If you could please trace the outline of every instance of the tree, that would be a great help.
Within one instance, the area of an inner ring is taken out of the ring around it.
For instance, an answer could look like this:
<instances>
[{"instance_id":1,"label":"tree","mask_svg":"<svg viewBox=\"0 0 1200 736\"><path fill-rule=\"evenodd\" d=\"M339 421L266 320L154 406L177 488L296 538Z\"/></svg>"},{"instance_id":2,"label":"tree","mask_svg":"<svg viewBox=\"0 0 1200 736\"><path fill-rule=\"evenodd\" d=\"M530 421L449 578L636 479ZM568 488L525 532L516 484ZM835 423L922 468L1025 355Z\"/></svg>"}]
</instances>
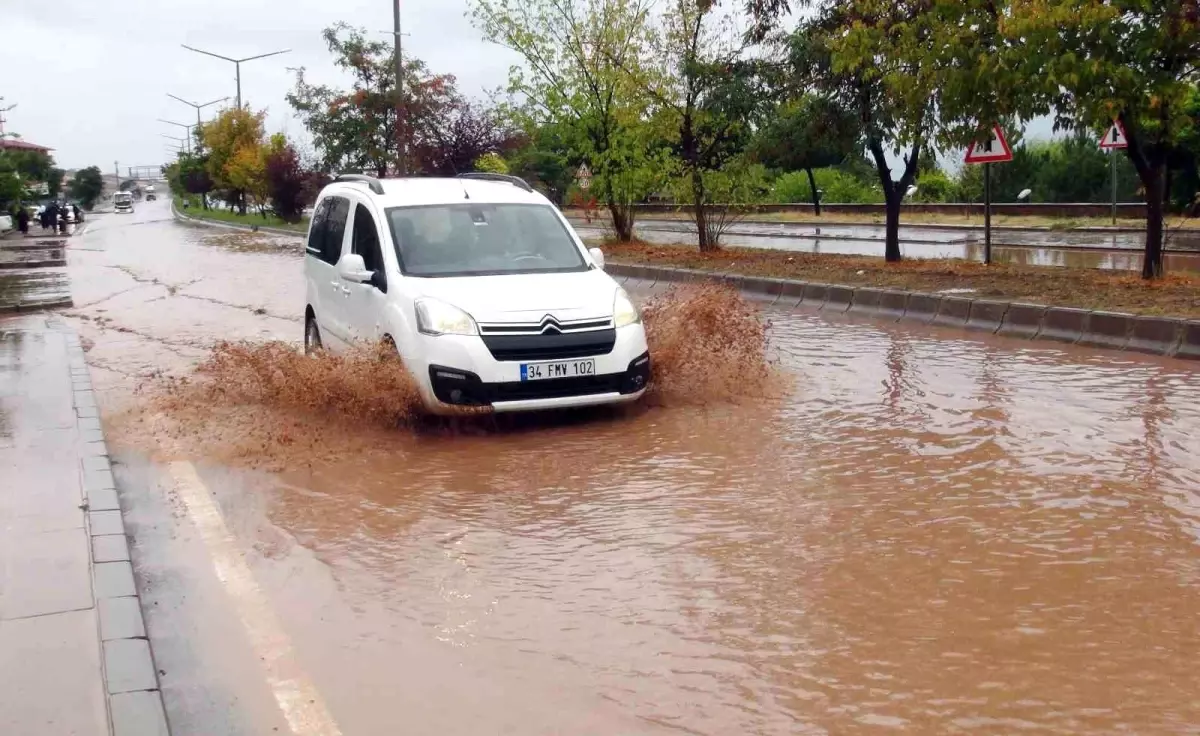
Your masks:
<instances>
[{"instance_id":1,"label":"tree","mask_svg":"<svg viewBox=\"0 0 1200 736\"><path fill-rule=\"evenodd\" d=\"M948 0L843 0L825 3L795 31L780 37L777 28L792 5L788 0L746 0L746 7L752 18L751 38L777 38L786 48L792 88L807 89L852 112L859 123L885 199L885 259L892 262L902 260L899 245L899 222L902 200L918 172L922 152L931 146L931 131L936 103L936 81L931 74L931 57L915 51L929 46L930 5ZM900 177L894 179L888 151L900 158Z\"/></svg>"},{"instance_id":2,"label":"tree","mask_svg":"<svg viewBox=\"0 0 1200 736\"><path fill-rule=\"evenodd\" d=\"M900 262L899 227L901 205L908 189L917 177L922 151L932 148L931 133L937 86L930 73L929 60L917 51L929 45L929 0L848 0L824 6L814 21L792 36L791 58L798 69L807 69L815 76L814 85L837 104L855 112L879 178L885 205L885 261ZM886 153L900 156L900 177L895 179Z\"/></svg>"},{"instance_id":3,"label":"tree","mask_svg":"<svg viewBox=\"0 0 1200 736\"><path fill-rule=\"evenodd\" d=\"M306 204L306 186L309 175L302 166L300 158L294 147L285 140L283 135L272 136L271 144L265 156L265 177L269 200L276 215L288 222L299 222Z\"/></svg>"},{"instance_id":4,"label":"tree","mask_svg":"<svg viewBox=\"0 0 1200 736\"><path fill-rule=\"evenodd\" d=\"M304 68L296 72L296 86L287 96L288 101L311 135L321 157L321 165L327 172L372 171L381 178L395 168L401 152L401 121L396 117L397 95L393 50L391 42L367 40L367 31L339 23L324 30L323 37L337 67L350 73L354 82L349 90L308 83ZM459 100L452 75L432 75L421 60L409 58L405 62L402 106L403 138L409 151L420 151L438 139L433 133Z\"/></svg>"},{"instance_id":5,"label":"tree","mask_svg":"<svg viewBox=\"0 0 1200 736\"><path fill-rule=\"evenodd\" d=\"M1187 111L1200 66L1200 8L1195 0L1108 0L1010 0L1010 15L1003 26L1006 37L1021 50L1007 54L1032 89L1051 99L1060 125L1102 131L1116 119L1121 122L1128 138L1126 153L1135 168L1145 193L1147 208L1146 238L1142 274L1146 280L1163 276L1164 213L1169 190L1169 166L1179 152L1180 138L1190 123Z\"/></svg>"},{"instance_id":6,"label":"tree","mask_svg":"<svg viewBox=\"0 0 1200 736\"><path fill-rule=\"evenodd\" d=\"M472 171L477 160L489 154L499 157L513 148L516 142L516 133L496 108L487 108L480 104L455 97L437 121L433 121L419 137L421 141L412 152L418 169L431 175L450 176Z\"/></svg>"},{"instance_id":7,"label":"tree","mask_svg":"<svg viewBox=\"0 0 1200 736\"><path fill-rule=\"evenodd\" d=\"M684 178L702 252L717 249L722 228L715 225L729 221L722 212L710 227L708 220L713 201L711 188L716 185L730 193L741 191L729 178L735 171L747 171L734 166L728 173L722 170L742 153L763 110L765 95L759 86L758 66L744 59L745 45L737 41L732 17L718 12L718 6L710 0L675 0L660 18L660 27L651 35L654 58L645 63L645 72L629 64L623 68L645 87L658 108L658 119L666 130L680 177Z\"/></svg>"},{"instance_id":8,"label":"tree","mask_svg":"<svg viewBox=\"0 0 1200 736\"><path fill-rule=\"evenodd\" d=\"M648 23L651 0L470 0L474 20L489 39L522 55L526 65L510 70L510 91L529 102L525 112L532 124L556 124L567 143L572 157L588 163L593 173L592 189L608 209L616 236L625 241L633 238L634 214L631 206L659 188L664 180L664 161L658 139L649 126L649 98L628 72L641 66L641 50L649 44Z\"/></svg>"},{"instance_id":9,"label":"tree","mask_svg":"<svg viewBox=\"0 0 1200 736\"><path fill-rule=\"evenodd\" d=\"M807 174L810 194L816 215L820 217L820 197L813 170L842 164L861 149L861 132L853 115L828 99L812 95L806 95L786 101L757 134L749 149L753 157L768 167L790 171L803 170Z\"/></svg>"},{"instance_id":10,"label":"tree","mask_svg":"<svg viewBox=\"0 0 1200 736\"><path fill-rule=\"evenodd\" d=\"M572 183L578 163L571 160L569 147L559 126L552 124L537 125L533 124L524 139L506 159L511 173L522 178L543 192L552 201L561 206Z\"/></svg>"},{"instance_id":11,"label":"tree","mask_svg":"<svg viewBox=\"0 0 1200 736\"><path fill-rule=\"evenodd\" d=\"M479 157L474 164L474 170L480 172L503 174L509 174L509 169L507 163L502 157L495 153L489 152Z\"/></svg>"},{"instance_id":12,"label":"tree","mask_svg":"<svg viewBox=\"0 0 1200 736\"><path fill-rule=\"evenodd\" d=\"M207 151L206 167L215 188L231 192L242 215L246 213L246 191L263 196L263 121L266 113L254 113L244 107L228 109L222 112L213 120L201 126L201 138Z\"/></svg>"},{"instance_id":13,"label":"tree","mask_svg":"<svg viewBox=\"0 0 1200 736\"><path fill-rule=\"evenodd\" d=\"M65 176L65 171L60 168L54 167L49 170L45 182L47 186L47 195L53 199L57 199L62 190L63 183Z\"/></svg>"},{"instance_id":14,"label":"tree","mask_svg":"<svg viewBox=\"0 0 1200 736\"><path fill-rule=\"evenodd\" d=\"M25 191L23 178L18 171L15 163L6 151L0 151L0 212L7 212L11 205L18 202L23 198Z\"/></svg>"},{"instance_id":15,"label":"tree","mask_svg":"<svg viewBox=\"0 0 1200 736\"><path fill-rule=\"evenodd\" d=\"M75 173L68 187L69 195L72 199L79 201L85 210L91 211L102 194L104 189L104 183L99 167L93 166L80 170Z\"/></svg>"}]
</instances>

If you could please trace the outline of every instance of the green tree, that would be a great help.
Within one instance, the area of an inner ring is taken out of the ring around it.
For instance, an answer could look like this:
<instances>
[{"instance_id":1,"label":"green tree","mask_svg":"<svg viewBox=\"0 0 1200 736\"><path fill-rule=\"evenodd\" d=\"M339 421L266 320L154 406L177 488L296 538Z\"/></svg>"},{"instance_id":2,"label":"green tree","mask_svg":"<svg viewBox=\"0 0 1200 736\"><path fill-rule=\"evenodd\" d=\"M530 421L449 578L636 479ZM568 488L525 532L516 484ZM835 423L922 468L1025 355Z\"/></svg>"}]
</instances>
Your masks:
<instances>
[{"instance_id":1,"label":"green tree","mask_svg":"<svg viewBox=\"0 0 1200 736\"><path fill-rule=\"evenodd\" d=\"M398 169L402 139L410 155L436 143L443 125L459 106L466 104L458 94L453 75L432 75L422 61L410 58L405 61L401 117L397 117L397 91L392 42L368 40L366 30L339 23L324 30L323 37L337 67L350 73L353 81L349 89L310 84L303 68L296 73L296 85L286 98L311 135L325 171L372 171L380 178ZM467 158L464 167L474 159Z\"/></svg>"},{"instance_id":2,"label":"green tree","mask_svg":"<svg viewBox=\"0 0 1200 736\"><path fill-rule=\"evenodd\" d=\"M573 181L578 162L572 162L569 148L560 126L550 123L540 125L531 122L522 144L517 146L509 155L507 161L511 173L524 179L560 206L564 203L566 194Z\"/></svg>"},{"instance_id":3,"label":"green tree","mask_svg":"<svg viewBox=\"0 0 1200 736\"><path fill-rule=\"evenodd\" d=\"M750 147L752 157L771 168L787 171L803 170L808 176L807 190L817 216L821 214L820 188L815 182L814 169L841 165L861 149L862 135L856 120L849 112L827 99L810 94L784 102L772 117L758 132Z\"/></svg>"},{"instance_id":4,"label":"green tree","mask_svg":"<svg viewBox=\"0 0 1200 736\"><path fill-rule=\"evenodd\" d=\"M649 125L649 98L629 72L641 68L642 49L648 46L650 0L470 0L474 21L487 38L518 53L526 63L510 71L510 91L528 102L525 112L532 123L557 125L575 159L587 162L593 173L592 190L608 209L616 236L624 241L633 238L634 216L632 205L660 188L666 177L660 140Z\"/></svg>"},{"instance_id":5,"label":"green tree","mask_svg":"<svg viewBox=\"0 0 1200 736\"><path fill-rule=\"evenodd\" d=\"M62 168L53 167L48 172L45 182L47 186L47 193L50 198L57 199L62 190L65 172Z\"/></svg>"},{"instance_id":6,"label":"green tree","mask_svg":"<svg viewBox=\"0 0 1200 736\"><path fill-rule=\"evenodd\" d=\"M6 151L0 151L0 212L7 212L11 205L18 202L23 198L25 190L23 178L18 171L15 163Z\"/></svg>"},{"instance_id":7,"label":"green tree","mask_svg":"<svg viewBox=\"0 0 1200 736\"><path fill-rule=\"evenodd\" d=\"M100 169L96 165L79 170L75 173L68 187L69 196L80 203L85 210L91 211L104 191L104 184Z\"/></svg>"},{"instance_id":8,"label":"green tree","mask_svg":"<svg viewBox=\"0 0 1200 736\"><path fill-rule=\"evenodd\" d=\"M659 16L660 26L650 37L654 54L643 70L631 65L624 67L647 91L656 104L658 120L667 132L679 176L687 183L676 191L685 191L692 210L701 252L716 249L728 218L730 202L727 197L716 197L714 188L733 194L753 191L730 179L738 173L751 171L743 166L728 166L742 155L764 110L765 95L761 87L758 65L745 59L746 45L738 41L731 15L719 13L719 6L710 0L676 0ZM714 205L723 199L723 212L711 212Z\"/></svg>"},{"instance_id":9,"label":"green tree","mask_svg":"<svg viewBox=\"0 0 1200 736\"><path fill-rule=\"evenodd\" d=\"M474 167L474 171L502 174L509 174L509 168L504 158L495 153L490 152L481 156L475 160Z\"/></svg>"},{"instance_id":10,"label":"green tree","mask_svg":"<svg viewBox=\"0 0 1200 736\"><path fill-rule=\"evenodd\" d=\"M1129 139L1126 153L1138 173L1147 204L1146 238L1142 276L1148 280L1163 276L1164 213L1169 190L1169 169L1191 120L1187 113L1200 65L1200 11L1195 0L1009 0L1010 13L1002 26L1010 51L1004 55L1020 72L1031 92L1051 99L1061 123L1100 132L1119 119Z\"/></svg>"}]
</instances>

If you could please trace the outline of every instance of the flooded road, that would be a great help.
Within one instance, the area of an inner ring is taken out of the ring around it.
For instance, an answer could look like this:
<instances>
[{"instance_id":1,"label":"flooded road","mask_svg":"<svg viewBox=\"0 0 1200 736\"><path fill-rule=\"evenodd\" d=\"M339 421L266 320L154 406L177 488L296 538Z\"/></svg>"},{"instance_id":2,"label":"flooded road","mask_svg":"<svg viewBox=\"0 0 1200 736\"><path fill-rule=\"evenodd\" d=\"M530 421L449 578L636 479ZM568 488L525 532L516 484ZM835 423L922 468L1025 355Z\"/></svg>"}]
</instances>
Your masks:
<instances>
[{"instance_id":1,"label":"flooded road","mask_svg":"<svg viewBox=\"0 0 1200 736\"><path fill-rule=\"evenodd\" d=\"M1019 231L997 230L993 232L993 260L1024 265L1131 270L1140 270L1145 237L1141 233L1080 231ZM824 225L754 222L733 223L723 236L723 242L730 247L748 247L831 254L882 256L884 245L884 227L872 225ZM905 224L901 229L901 251L905 258L953 258L979 261L983 259L983 229L939 229ZM695 243L695 228L688 223L668 220L641 220L637 225L637 236L647 242L663 244ZM1200 271L1200 242L1193 231L1168 233L1166 259L1169 270ZM602 227L577 220L572 222L583 237L600 238L606 234Z\"/></svg>"},{"instance_id":2,"label":"flooded road","mask_svg":"<svg viewBox=\"0 0 1200 736\"><path fill-rule=\"evenodd\" d=\"M165 205L142 205L132 218L105 217L68 247L76 308L67 314L85 338L134 539L133 553L173 734L335 733L297 728L279 688L313 693L343 734L857 733L889 728L914 732L1195 733L1200 713L1200 376L1189 363L811 313L768 311L782 387L772 399L550 419L500 431L463 433L335 429L323 453L295 457L273 472L214 461L185 446L169 455L123 424L143 406L135 387L160 371L183 372L218 338L300 340L303 288L300 258L294 245L175 225ZM238 564L246 565L253 585L229 585ZM217 516L196 513L199 496L215 500ZM180 461L194 464L197 480L180 483Z\"/></svg>"}]
</instances>

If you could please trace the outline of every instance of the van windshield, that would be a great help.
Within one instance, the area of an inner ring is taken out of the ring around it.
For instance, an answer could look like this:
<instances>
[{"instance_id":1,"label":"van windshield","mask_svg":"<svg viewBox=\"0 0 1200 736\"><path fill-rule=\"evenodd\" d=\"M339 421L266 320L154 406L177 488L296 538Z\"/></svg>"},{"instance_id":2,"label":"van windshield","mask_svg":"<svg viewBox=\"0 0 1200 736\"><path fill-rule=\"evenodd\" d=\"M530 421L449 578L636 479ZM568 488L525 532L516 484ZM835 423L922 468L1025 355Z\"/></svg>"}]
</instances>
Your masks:
<instances>
[{"instance_id":1,"label":"van windshield","mask_svg":"<svg viewBox=\"0 0 1200 736\"><path fill-rule=\"evenodd\" d=\"M399 262L404 273L432 277L582 271L588 268L579 248L551 206L532 204L461 204L390 208L387 212Z\"/></svg>"}]
</instances>

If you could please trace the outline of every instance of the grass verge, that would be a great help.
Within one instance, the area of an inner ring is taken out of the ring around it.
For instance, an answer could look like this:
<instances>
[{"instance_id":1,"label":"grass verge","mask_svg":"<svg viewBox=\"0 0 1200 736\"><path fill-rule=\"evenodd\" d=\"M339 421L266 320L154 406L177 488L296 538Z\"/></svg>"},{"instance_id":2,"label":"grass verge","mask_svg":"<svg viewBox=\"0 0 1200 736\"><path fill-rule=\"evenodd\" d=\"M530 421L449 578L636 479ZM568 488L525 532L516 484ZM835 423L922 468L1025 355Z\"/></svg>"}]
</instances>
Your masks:
<instances>
[{"instance_id":1,"label":"grass verge","mask_svg":"<svg viewBox=\"0 0 1200 736\"><path fill-rule=\"evenodd\" d=\"M245 215L222 208L212 208L205 210L195 204L185 207L182 197L175 197L175 204L178 210L190 217L247 226L269 227L293 231L302 234L307 232L308 226L307 218L302 219L299 223L289 223L274 215L270 214L264 216L255 212L249 212Z\"/></svg>"},{"instance_id":2,"label":"grass verge","mask_svg":"<svg viewBox=\"0 0 1200 736\"><path fill-rule=\"evenodd\" d=\"M975 262L945 259L910 259L893 265L874 257L815 254L738 247L703 254L694 247L635 243L604 243L605 256L616 262L688 268L708 271L849 285L881 287L932 293L950 289L971 289L980 298L1152 315L1200 318L1200 275L1172 274L1157 282L1145 282L1135 274L1099 270L998 264L988 266Z\"/></svg>"}]
</instances>

